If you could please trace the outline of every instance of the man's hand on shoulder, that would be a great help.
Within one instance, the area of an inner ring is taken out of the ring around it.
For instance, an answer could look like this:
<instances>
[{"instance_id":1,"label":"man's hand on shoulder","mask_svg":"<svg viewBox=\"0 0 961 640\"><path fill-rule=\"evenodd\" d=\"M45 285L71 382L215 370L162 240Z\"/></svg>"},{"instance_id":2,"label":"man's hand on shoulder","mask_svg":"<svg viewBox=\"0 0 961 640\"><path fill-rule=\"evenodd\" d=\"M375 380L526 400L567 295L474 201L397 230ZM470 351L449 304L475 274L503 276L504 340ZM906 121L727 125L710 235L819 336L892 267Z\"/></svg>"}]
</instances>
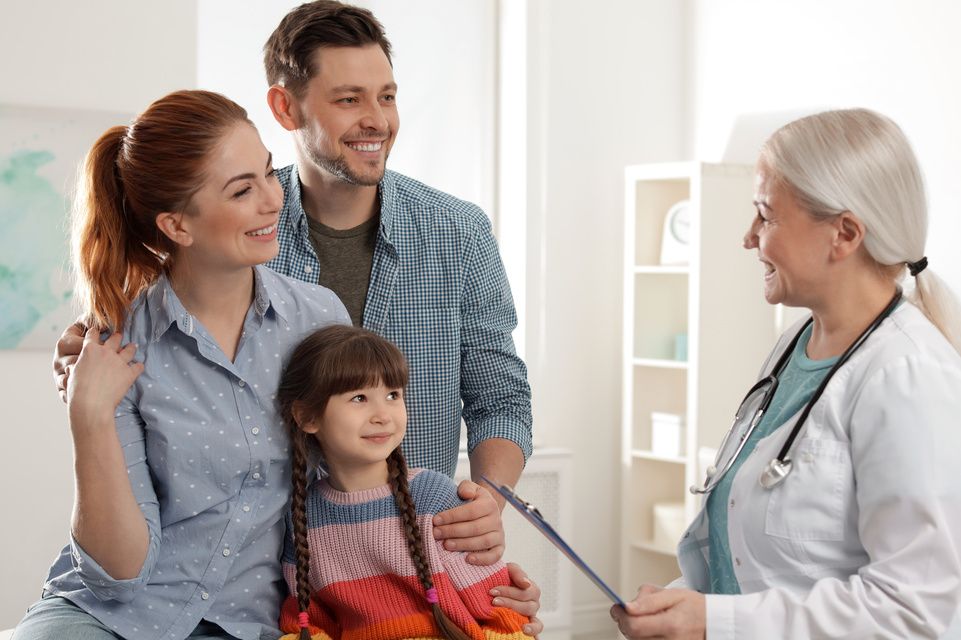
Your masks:
<instances>
[{"instance_id":1,"label":"man's hand on shoulder","mask_svg":"<svg viewBox=\"0 0 961 640\"><path fill-rule=\"evenodd\" d=\"M57 342L53 362L53 373L56 386L62 402L67 403L67 383L72 369L78 359L82 349L87 328L79 319L64 330Z\"/></svg>"},{"instance_id":2,"label":"man's hand on shoulder","mask_svg":"<svg viewBox=\"0 0 961 640\"><path fill-rule=\"evenodd\" d=\"M465 504L435 515L433 519L433 530L434 538L442 541L447 550L468 552L467 562L477 565L491 565L502 558L504 550L504 535L500 509L498 504L487 490L468 480L463 480L458 487L458 494L462 499L470 501Z\"/></svg>"}]
</instances>

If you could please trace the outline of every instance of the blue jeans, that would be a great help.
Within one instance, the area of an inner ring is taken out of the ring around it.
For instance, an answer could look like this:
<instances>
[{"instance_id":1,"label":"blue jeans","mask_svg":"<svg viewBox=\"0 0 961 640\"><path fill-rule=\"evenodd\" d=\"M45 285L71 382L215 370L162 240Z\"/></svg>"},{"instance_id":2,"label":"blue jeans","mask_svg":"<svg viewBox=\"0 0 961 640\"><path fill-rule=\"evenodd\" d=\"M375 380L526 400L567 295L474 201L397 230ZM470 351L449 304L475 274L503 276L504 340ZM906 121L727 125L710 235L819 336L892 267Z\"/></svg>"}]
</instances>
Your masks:
<instances>
[{"instance_id":1,"label":"blue jeans","mask_svg":"<svg viewBox=\"0 0 961 640\"><path fill-rule=\"evenodd\" d=\"M73 640L117 640L122 638L110 630L94 617L65 598L47 595L31 606L13 633L12 640L47 640L51 638L69 638ZM232 636L215 624L204 621L189 636L190 640L233 640Z\"/></svg>"}]
</instances>

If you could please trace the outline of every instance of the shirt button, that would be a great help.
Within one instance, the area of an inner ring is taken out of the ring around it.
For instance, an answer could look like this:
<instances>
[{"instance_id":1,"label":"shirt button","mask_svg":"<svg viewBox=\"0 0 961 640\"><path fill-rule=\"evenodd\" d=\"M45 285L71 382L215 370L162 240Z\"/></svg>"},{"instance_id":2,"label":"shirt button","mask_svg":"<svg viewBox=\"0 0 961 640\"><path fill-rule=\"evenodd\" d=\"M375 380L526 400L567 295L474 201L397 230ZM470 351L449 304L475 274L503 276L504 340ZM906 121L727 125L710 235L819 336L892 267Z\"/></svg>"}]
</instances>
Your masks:
<instances>
[{"instance_id":1,"label":"shirt button","mask_svg":"<svg viewBox=\"0 0 961 640\"><path fill-rule=\"evenodd\" d=\"M241 509L245 512L249 512L251 509L249 505L244 505Z\"/></svg>"},{"instance_id":2,"label":"shirt button","mask_svg":"<svg viewBox=\"0 0 961 640\"><path fill-rule=\"evenodd\" d=\"M222 554L224 557L228 557L229 556L231 552L230 552L229 548L225 548L222 553Z\"/></svg>"},{"instance_id":3,"label":"shirt button","mask_svg":"<svg viewBox=\"0 0 961 640\"><path fill-rule=\"evenodd\" d=\"M735 558L735 563L737 566L741 566L741 561L739 558Z\"/></svg>"},{"instance_id":4,"label":"shirt button","mask_svg":"<svg viewBox=\"0 0 961 640\"><path fill-rule=\"evenodd\" d=\"M259 480L261 476L262 475L258 472L254 472L252 475L252 476L255 480Z\"/></svg>"},{"instance_id":5,"label":"shirt button","mask_svg":"<svg viewBox=\"0 0 961 640\"><path fill-rule=\"evenodd\" d=\"M732 509L735 505L735 501L736 500L732 499L730 501L730 506Z\"/></svg>"},{"instance_id":6,"label":"shirt button","mask_svg":"<svg viewBox=\"0 0 961 640\"><path fill-rule=\"evenodd\" d=\"M305 273L309 273L308 274L312 272L312 268L310 265L306 265L304 268Z\"/></svg>"},{"instance_id":7,"label":"shirt button","mask_svg":"<svg viewBox=\"0 0 961 640\"><path fill-rule=\"evenodd\" d=\"M209 599L209 594L205 591L201 593L201 599L205 601Z\"/></svg>"},{"instance_id":8,"label":"shirt button","mask_svg":"<svg viewBox=\"0 0 961 640\"><path fill-rule=\"evenodd\" d=\"M251 430L252 434L254 435L258 435L260 432L260 428L258 427L253 427Z\"/></svg>"},{"instance_id":9,"label":"shirt button","mask_svg":"<svg viewBox=\"0 0 961 640\"><path fill-rule=\"evenodd\" d=\"M238 383L238 384L242 389L245 385L245 382L242 380L241 379Z\"/></svg>"}]
</instances>

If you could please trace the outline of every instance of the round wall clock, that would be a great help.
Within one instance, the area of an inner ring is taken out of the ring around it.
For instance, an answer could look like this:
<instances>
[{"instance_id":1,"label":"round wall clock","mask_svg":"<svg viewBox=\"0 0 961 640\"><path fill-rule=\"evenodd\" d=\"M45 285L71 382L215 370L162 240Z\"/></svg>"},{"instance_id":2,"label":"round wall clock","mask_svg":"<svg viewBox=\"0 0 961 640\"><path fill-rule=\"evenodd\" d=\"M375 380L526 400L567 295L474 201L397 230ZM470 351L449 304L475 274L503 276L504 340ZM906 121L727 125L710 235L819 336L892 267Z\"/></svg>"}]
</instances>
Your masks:
<instances>
[{"instance_id":1,"label":"round wall clock","mask_svg":"<svg viewBox=\"0 0 961 640\"><path fill-rule=\"evenodd\" d=\"M671 206L665 216L662 238L660 264L665 265L683 265L689 263L691 235L690 214L690 201L682 200Z\"/></svg>"}]
</instances>

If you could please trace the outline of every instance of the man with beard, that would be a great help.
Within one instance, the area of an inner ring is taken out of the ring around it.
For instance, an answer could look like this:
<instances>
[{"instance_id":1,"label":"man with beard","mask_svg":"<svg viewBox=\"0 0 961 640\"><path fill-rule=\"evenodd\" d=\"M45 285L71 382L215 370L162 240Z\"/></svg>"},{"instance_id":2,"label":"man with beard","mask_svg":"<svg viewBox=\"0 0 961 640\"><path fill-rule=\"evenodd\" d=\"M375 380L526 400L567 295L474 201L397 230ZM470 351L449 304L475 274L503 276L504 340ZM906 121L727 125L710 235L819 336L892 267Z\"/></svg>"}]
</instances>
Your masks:
<instances>
[{"instance_id":1,"label":"man with beard","mask_svg":"<svg viewBox=\"0 0 961 640\"><path fill-rule=\"evenodd\" d=\"M278 224L281 254L268 265L282 273L324 285L339 295L355 324L373 330L397 344L411 363L412 378L407 392L411 429L403 446L411 464L453 474L458 452L462 414L467 426L472 478L484 475L500 483L514 485L531 450L530 392L524 364L516 355L511 335L517 321L512 298L488 217L478 208L384 167L399 127L390 45L379 22L369 11L330 0L322 0L297 7L285 17L264 46L269 105L278 123L294 135L297 164L277 170L286 198Z\"/></svg>"}]
</instances>

